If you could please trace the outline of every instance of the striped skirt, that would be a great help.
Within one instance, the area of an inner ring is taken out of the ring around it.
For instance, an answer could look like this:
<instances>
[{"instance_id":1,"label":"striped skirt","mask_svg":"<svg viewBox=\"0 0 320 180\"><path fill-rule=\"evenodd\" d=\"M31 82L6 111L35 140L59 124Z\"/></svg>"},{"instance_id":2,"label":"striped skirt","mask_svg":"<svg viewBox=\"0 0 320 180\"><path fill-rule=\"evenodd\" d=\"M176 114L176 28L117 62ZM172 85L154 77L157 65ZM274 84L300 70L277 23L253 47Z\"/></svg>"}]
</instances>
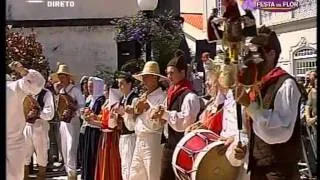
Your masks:
<instances>
[{"instance_id":1,"label":"striped skirt","mask_svg":"<svg viewBox=\"0 0 320 180\"><path fill-rule=\"evenodd\" d=\"M103 132L101 135L99 142L95 174L95 180L121 180L121 163L119 151L119 132Z\"/></svg>"}]
</instances>

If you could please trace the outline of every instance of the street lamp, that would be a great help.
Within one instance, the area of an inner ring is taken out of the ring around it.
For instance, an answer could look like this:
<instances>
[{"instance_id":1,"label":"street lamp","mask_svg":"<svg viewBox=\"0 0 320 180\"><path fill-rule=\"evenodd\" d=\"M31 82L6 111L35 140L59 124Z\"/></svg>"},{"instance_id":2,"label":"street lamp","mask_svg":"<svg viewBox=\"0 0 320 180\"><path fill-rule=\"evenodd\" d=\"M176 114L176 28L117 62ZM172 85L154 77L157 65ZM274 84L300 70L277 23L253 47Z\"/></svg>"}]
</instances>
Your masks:
<instances>
[{"instance_id":1,"label":"street lamp","mask_svg":"<svg viewBox=\"0 0 320 180\"><path fill-rule=\"evenodd\" d=\"M151 19L153 14L153 12L156 8L158 3L158 0L137 0L138 5L141 11L143 11L144 15L149 19ZM147 39L146 44L146 61L152 60L151 59L151 41Z\"/></svg>"}]
</instances>

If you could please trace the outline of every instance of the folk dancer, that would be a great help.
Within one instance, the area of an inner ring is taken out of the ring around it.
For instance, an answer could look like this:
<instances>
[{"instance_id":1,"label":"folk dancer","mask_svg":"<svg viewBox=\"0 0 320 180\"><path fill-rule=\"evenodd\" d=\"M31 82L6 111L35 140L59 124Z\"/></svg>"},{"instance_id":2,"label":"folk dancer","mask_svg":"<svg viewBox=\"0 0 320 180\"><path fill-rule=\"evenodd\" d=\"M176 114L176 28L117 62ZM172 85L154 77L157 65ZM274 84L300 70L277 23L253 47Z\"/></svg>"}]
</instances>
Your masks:
<instances>
[{"instance_id":1,"label":"folk dancer","mask_svg":"<svg viewBox=\"0 0 320 180\"><path fill-rule=\"evenodd\" d=\"M205 84L206 86L206 91L210 97L210 99L205 102L205 107L203 111L199 117L199 121L193 124L186 129L186 133L196 129L208 129L214 132L218 135L220 135L222 128L223 107L225 99L225 93L224 93L226 90L222 88L219 84L218 80L219 76L219 72L212 69L207 71L207 75Z\"/></svg>"},{"instance_id":2,"label":"folk dancer","mask_svg":"<svg viewBox=\"0 0 320 180\"><path fill-rule=\"evenodd\" d=\"M59 67L57 72L52 74L51 76L56 82L58 77L59 83L62 87L59 92L61 94L67 94L73 99L74 107L71 107L77 111L73 112L70 110L66 110L66 114L71 115L71 122L67 121L61 120L60 128L61 140L62 155L64 160L65 169L68 175L68 179L76 179L77 152L78 142L79 142L80 124L79 116L80 116L79 110L84 106L85 102L84 98L80 90L75 86L70 83L71 79L73 78L73 74L71 74L67 65L61 64Z\"/></svg>"},{"instance_id":3,"label":"folk dancer","mask_svg":"<svg viewBox=\"0 0 320 180\"><path fill-rule=\"evenodd\" d=\"M170 81L172 85L168 88L168 94L166 104L167 109L160 111L154 110L151 114L152 119L162 119L168 123L168 137L167 141L164 146L161 162L161 171L160 180L175 180L175 175L171 163L174 150L177 144L182 138L184 136L184 132L187 127L196 121L198 112L200 111L200 102L199 98L196 94L192 92L192 87L190 82L186 78L187 65L185 63L184 56L181 56L172 58L167 65L167 76Z\"/></svg>"},{"instance_id":4,"label":"folk dancer","mask_svg":"<svg viewBox=\"0 0 320 180\"><path fill-rule=\"evenodd\" d=\"M101 135L100 126L95 125L94 123L89 123L93 120L97 118L95 117L100 114L103 105L106 99L104 95L104 80L96 77L89 77L88 82L88 90L92 97L89 107L85 109L83 114L83 118L88 124L85 130L83 142L83 147L82 151L83 155L82 160L82 175L83 173L82 179L87 180L94 180L95 168L96 162L96 158L99 140Z\"/></svg>"},{"instance_id":5,"label":"folk dancer","mask_svg":"<svg viewBox=\"0 0 320 180\"><path fill-rule=\"evenodd\" d=\"M154 61L148 61L144 66L143 71L139 74L132 76L141 82L143 82L143 85L146 91L139 98L135 98L132 106L126 106L126 112L125 116L127 116L126 120L131 121L126 123L130 126L130 128L134 129L137 137L133 155L132 162L130 170L130 175L129 180L159 180L160 178L161 157L160 156L162 148L161 145L161 138L163 127L163 122L159 119L152 119L150 115L152 108L158 105L164 104L166 99L166 94L164 93L159 85L159 81L162 81L166 79L164 76L160 75L160 71L158 63ZM132 116L136 116L135 118Z\"/></svg>"},{"instance_id":6,"label":"folk dancer","mask_svg":"<svg viewBox=\"0 0 320 180\"><path fill-rule=\"evenodd\" d=\"M77 153L77 167L79 167L81 168L83 153L83 151L82 151L84 147L83 145L85 129L84 120L80 115L80 122L81 126L80 130L79 141ZM91 99L91 96L89 95L88 88L88 81L89 77L87 76L83 76L80 81L80 88L83 95L85 99L85 107L88 107L90 103ZM83 173L82 170L81 173Z\"/></svg>"},{"instance_id":7,"label":"folk dancer","mask_svg":"<svg viewBox=\"0 0 320 180\"><path fill-rule=\"evenodd\" d=\"M242 87L238 87L239 94L235 95L237 101L245 107L250 119L248 124L250 137L249 154L249 163L248 168L251 173L250 178L252 180L288 179L293 180L299 179L299 176L297 164L300 159L301 154L300 119L299 111L301 94L295 79L279 67L276 67L281 51L281 45L275 32L263 25L258 31L258 36L251 40L252 45L256 45L260 54L264 61L254 65L257 70L257 78L260 83L259 91L253 89L249 94L245 92L240 94ZM249 71L244 71L242 74L243 78L252 76L252 69L248 68ZM262 103L257 95L260 91L262 98ZM250 68L250 63L245 65Z\"/></svg>"},{"instance_id":8,"label":"folk dancer","mask_svg":"<svg viewBox=\"0 0 320 180\"><path fill-rule=\"evenodd\" d=\"M123 95L120 100L118 104L114 106L113 111L114 109L114 113L118 114L120 122L119 123L118 127L122 128L121 129L119 143L119 148L121 160L121 164L122 178L124 180L128 180L130 177L130 169L132 162L133 155L135 147L136 139L136 135L134 129L130 127L131 126L127 123L128 117L124 116L124 107L128 105L131 105L134 98L138 97L138 95L134 88L134 80L129 73L125 72L119 72L116 78L118 85L120 91Z\"/></svg>"},{"instance_id":9,"label":"folk dancer","mask_svg":"<svg viewBox=\"0 0 320 180\"><path fill-rule=\"evenodd\" d=\"M26 122L22 103L26 96L30 94L35 95L39 93L45 84L45 80L41 74L35 70L29 69L24 68L21 63L15 61L10 64L10 68L17 72L22 78L18 80L14 81L7 82L6 87L6 99L7 103L6 118L6 158L6 178L9 180L22 180L24 176L24 161L21 159L24 159L24 137L23 132Z\"/></svg>"},{"instance_id":10,"label":"folk dancer","mask_svg":"<svg viewBox=\"0 0 320 180\"><path fill-rule=\"evenodd\" d=\"M105 96L111 98L106 100L106 101L102 108L101 115L101 121L90 121L90 123L94 123L101 127L102 134L101 134L98 147L96 164L95 175L95 180L122 180L121 169L121 162L119 148L119 140L121 128L118 119L119 117L115 111L114 107L120 102L121 92L117 89L112 87L108 90L108 86L105 86Z\"/></svg>"},{"instance_id":11,"label":"folk dancer","mask_svg":"<svg viewBox=\"0 0 320 180\"><path fill-rule=\"evenodd\" d=\"M36 152L37 161L39 170L37 175L37 179L45 179L46 168L48 161L49 137L48 133L50 128L48 121L52 120L54 116L55 111L54 106L54 102L52 92L47 89L42 89L39 94L35 96L35 98L40 106L40 115L38 119L34 122L27 122L24 130L24 134L26 143L25 148L26 152L24 160L25 160L25 179L28 179L29 171L29 167L33 153Z\"/></svg>"}]
</instances>

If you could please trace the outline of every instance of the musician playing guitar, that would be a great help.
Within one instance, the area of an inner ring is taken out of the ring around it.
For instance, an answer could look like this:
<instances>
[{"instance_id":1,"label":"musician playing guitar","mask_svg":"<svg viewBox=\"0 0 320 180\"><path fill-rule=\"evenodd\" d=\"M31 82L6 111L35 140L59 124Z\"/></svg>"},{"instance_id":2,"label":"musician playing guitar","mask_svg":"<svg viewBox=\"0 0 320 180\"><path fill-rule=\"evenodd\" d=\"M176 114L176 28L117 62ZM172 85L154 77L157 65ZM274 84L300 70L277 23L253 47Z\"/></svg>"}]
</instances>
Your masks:
<instances>
[{"instance_id":1,"label":"musician playing guitar","mask_svg":"<svg viewBox=\"0 0 320 180\"><path fill-rule=\"evenodd\" d=\"M65 162L65 168L68 174L69 179L76 179L77 151L78 144L80 131L80 121L78 116L81 114L77 111L85 105L85 100L80 90L74 85L70 83L72 78L74 78L73 74L69 70L68 65L60 64L57 72L52 74L51 76L54 81L59 81L61 86L59 93L61 94L65 94L71 97L73 101L63 114L63 118L61 119L60 130L61 137L62 155Z\"/></svg>"}]
</instances>

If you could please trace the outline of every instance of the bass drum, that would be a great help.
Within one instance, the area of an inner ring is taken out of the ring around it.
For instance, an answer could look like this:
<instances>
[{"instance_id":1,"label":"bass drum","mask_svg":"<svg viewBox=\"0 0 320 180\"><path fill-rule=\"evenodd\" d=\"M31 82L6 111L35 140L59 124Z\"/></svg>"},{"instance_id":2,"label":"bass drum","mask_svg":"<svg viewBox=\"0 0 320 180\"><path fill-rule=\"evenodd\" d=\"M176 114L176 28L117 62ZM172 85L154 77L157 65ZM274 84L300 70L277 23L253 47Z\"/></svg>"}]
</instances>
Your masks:
<instances>
[{"instance_id":1,"label":"bass drum","mask_svg":"<svg viewBox=\"0 0 320 180\"><path fill-rule=\"evenodd\" d=\"M176 176L179 180L235 180L237 177L239 172L239 168L231 166L224 153L223 155L218 154L218 147L224 144L224 142L218 140L219 136L211 131L202 129L191 132L185 135L180 141L175 149L172 160L173 169Z\"/></svg>"}]
</instances>

